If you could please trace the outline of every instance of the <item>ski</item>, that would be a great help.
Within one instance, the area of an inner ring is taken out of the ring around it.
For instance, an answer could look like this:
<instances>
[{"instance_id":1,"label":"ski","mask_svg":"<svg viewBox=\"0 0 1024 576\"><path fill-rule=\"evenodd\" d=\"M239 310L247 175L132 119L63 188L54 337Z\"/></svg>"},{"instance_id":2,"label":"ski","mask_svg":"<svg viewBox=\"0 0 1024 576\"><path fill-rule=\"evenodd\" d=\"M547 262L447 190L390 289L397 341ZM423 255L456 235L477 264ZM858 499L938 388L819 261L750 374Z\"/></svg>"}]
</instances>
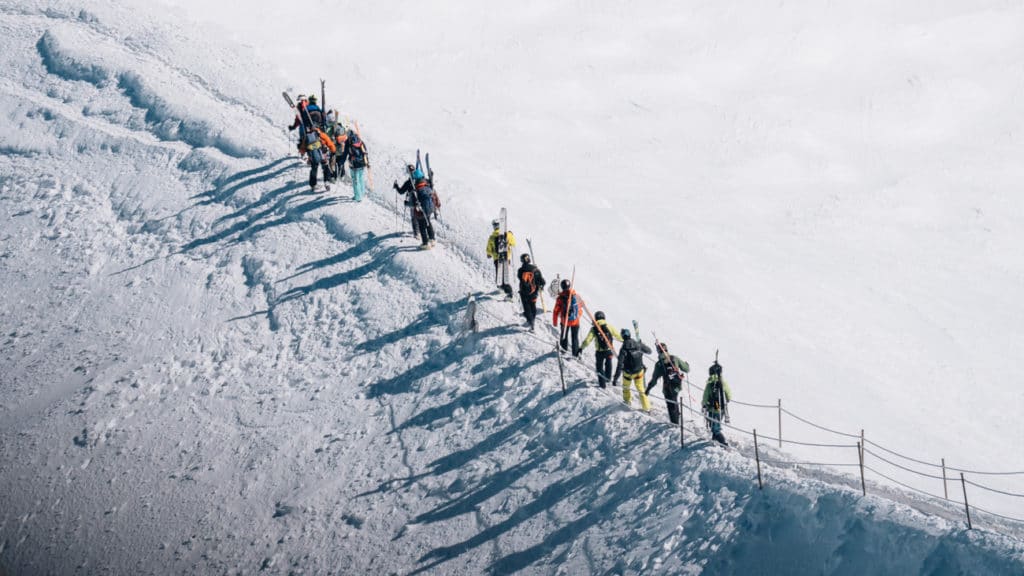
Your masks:
<instances>
[{"instance_id":1,"label":"ski","mask_svg":"<svg viewBox=\"0 0 1024 576\"><path fill-rule=\"evenodd\" d=\"M507 243L508 226L507 223L507 209L502 206L499 216L499 232L500 246L504 248L505 257L502 257L502 249L497 250L498 256L503 258L500 265L501 284L500 288L505 293L507 301L513 301L513 291L509 283L510 269L509 261L512 255L511 247Z\"/></svg>"},{"instance_id":2,"label":"ski","mask_svg":"<svg viewBox=\"0 0 1024 576\"><path fill-rule=\"evenodd\" d=\"M291 108L295 108L295 104L290 96L287 91L283 91L282 95L284 99L289 106Z\"/></svg>"},{"instance_id":3,"label":"ski","mask_svg":"<svg viewBox=\"0 0 1024 576\"><path fill-rule=\"evenodd\" d=\"M530 238L527 238L526 240L530 256L530 260L533 265L537 266L532 246L532 242ZM547 313L546 302L544 298L544 294L543 290L538 290L538 293L541 304L542 310L545 314ZM429 160L428 165L429 167Z\"/></svg>"}]
</instances>

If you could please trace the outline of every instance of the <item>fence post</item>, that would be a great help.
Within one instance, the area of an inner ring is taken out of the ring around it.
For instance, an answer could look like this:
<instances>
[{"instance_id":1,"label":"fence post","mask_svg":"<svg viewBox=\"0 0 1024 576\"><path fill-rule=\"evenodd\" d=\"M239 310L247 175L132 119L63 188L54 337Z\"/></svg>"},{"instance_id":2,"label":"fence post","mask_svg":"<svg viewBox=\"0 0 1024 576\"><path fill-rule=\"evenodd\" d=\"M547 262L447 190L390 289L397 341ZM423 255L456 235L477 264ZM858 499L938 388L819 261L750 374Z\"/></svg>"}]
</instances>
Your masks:
<instances>
[{"instance_id":1,"label":"fence post","mask_svg":"<svg viewBox=\"0 0 1024 576\"><path fill-rule=\"evenodd\" d=\"M862 445L859 441L857 444L860 471L862 487L862 495L866 496L866 487L864 471L864 455Z\"/></svg>"},{"instance_id":2,"label":"fence post","mask_svg":"<svg viewBox=\"0 0 1024 576\"><path fill-rule=\"evenodd\" d=\"M946 500L949 500L948 494L947 481L947 476L946 472L945 459L943 458L941 459L942 467L943 484L944 492L944 496Z\"/></svg>"},{"instance_id":3,"label":"fence post","mask_svg":"<svg viewBox=\"0 0 1024 576\"><path fill-rule=\"evenodd\" d=\"M972 524L970 515L969 506L967 498L966 484L963 472L960 473L963 491L965 507L968 525L968 529L971 530L972 528Z\"/></svg>"},{"instance_id":4,"label":"fence post","mask_svg":"<svg viewBox=\"0 0 1024 576\"><path fill-rule=\"evenodd\" d=\"M760 491L764 489L763 488L761 470L759 456L759 449L757 433L755 428L753 432L755 447L755 457L757 465L758 483Z\"/></svg>"},{"instance_id":5,"label":"fence post","mask_svg":"<svg viewBox=\"0 0 1024 576\"><path fill-rule=\"evenodd\" d=\"M861 429L859 449L862 464L864 458L863 451L866 447L864 429Z\"/></svg>"},{"instance_id":6,"label":"fence post","mask_svg":"<svg viewBox=\"0 0 1024 576\"><path fill-rule=\"evenodd\" d=\"M679 417L680 437L681 447L685 449L685 431L684 427L685 421L684 411L683 409L682 402L677 396L676 404Z\"/></svg>"},{"instance_id":7,"label":"fence post","mask_svg":"<svg viewBox=\"0 0 1024 576\"><path fill-rule=\"evenodd\" d=\"M782 449L782 416L781 397L778 401L778 440L779 448Z\"/></svg>"}]
</instances>

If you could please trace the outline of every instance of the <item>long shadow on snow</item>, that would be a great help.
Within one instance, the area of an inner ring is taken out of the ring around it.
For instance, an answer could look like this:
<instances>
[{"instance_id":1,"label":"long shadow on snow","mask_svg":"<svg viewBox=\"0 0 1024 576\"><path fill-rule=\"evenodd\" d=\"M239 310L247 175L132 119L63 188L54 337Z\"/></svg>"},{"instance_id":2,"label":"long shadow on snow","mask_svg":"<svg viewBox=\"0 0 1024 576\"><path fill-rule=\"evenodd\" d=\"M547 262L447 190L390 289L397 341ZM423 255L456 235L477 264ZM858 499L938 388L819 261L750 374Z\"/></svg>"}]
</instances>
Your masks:
<instances>
[{"instance_id":1,"label":"long shadow on snow","mask_svg":"<svg viewBox=\"0 0 1024 576\"><path fill-rule=\"evenodd\" d=\"M427 360L421 364L403 373L388 379L373 383L367 393L367 398L375 398L409 391L414 382L431 374L443 371L446 367L460 362L476 351L461 340L454 340L441 349L430 353ZM498 326L477 333L479 339L509 335L519 333L513 326Z\"/></svg>"},{"instance_id":2,"label":"long shadow on snow","mask_svg":"<svg viewBox=\"0 0 1024 576\"><path fill-rule=\"evenodd\" d=\"M363 352L380 350L384 346L406 338L418 335L425 332L432 327L446 325L452 315L466 306L466 298L461 298L450 302L439 304L421 313L415 321L394 331L363 342L356 346L357 351ZM477 292L472 295L478 299L486 298L481 292Z\"/></svg>"},{"instance_id":3,"label":"long shadow on snow","mask_svg":"<svg viewBox=\"0 0 1024 576\"><path fill-rule=\"evenodd\" d=\"M225 202L240 191L248 187L277 178L286 172L295 168L295 165L287 165L266 174L262 174L280 163L290 160L294 160L294 157L284 157L257 168L239 172L223 180L218 179L214 184L214 188L196 195L192 199L203 199L193 205L193 207Z\"/></svg>"},{"instance_id":4,"label":"long shadow on snow","mask_svg":"<svg viewBox=\"0 0 1024 576\"><path fill-rule=\"evenodd\" d=\"M223 241L237 234L234 243L244 240L261 231L272 227L290 223L296 221L300 215L315 209L338 203L336 198L324 197L290 208L286 207L289 201L302 196L311 194L307 191L294 194L282 195L306 187L302 184L293 183L268 193L279 196L276 202L270 207L209 236L194 240L182 246L178 253L186 253L203 246ZM283 211L285 215L275 220L264 222L259 221Z\"/></svg>"},{"instance_id":5,"label":"long shadow on snow","mask_svg":"<svg viewBox=\"0 0 1024 576\"><path fill-rule=\"evenodd\" d=\"M275 306L306 295L316 291L331 289L372 273L383 267L388 262L399 252L407 252L418 251L418 248L389 246L379 252L368 262L350 270L317 280L309 284L292 288L284 293L274 302Z\"/></svg>"},{"instance_id":6,"label":"long shadow on snow","mask_svg":"<svg viewBox=\"0 0 1024 576\"><path fill-rule=\"evenodd\" d=\"M366 233L364 238L357 244L350 247L344 251L331 257L310 262L300 265L295 273L276 281L275 284L290 280L307 273L341 263L360 256L378 247L382 242L395 238L402 237L401 233L391 233L381 236L377 235L371 231Z\"/></svg>"},{"instance_id":7,"label":"long shadow on snow","mask_svg":"<svg viewBox=\"0 0 1024 576\"><path fill-rule=\"evenodd\" d=\"M530 502L516 510L505 520L489 527L463 542L434 549L419 560L432 562L413 573L423 572L501 537L533 517L549 512L562 500L580 493L579 501L599 504L587 507L581 517L546 535L542 541L528 548L505 556L494 561L489 568L492 574L507 574L517 572L544 558L554 549L577 540L583 532L613 516L622 505L636 502L638 494L649 495L660 488L646 486L658 476L658 468L666 468L665 472L670 472L668 463L662 461L657 467L641 476L626 477L616 481L603 495L601 491L608 483L606 462L599 462L577 475L548 485ZM433 521L477 511L482 503L513 484L528 471L558 453L550 452L542 458L515 467L495 478L489 478L486 486L455 506L449 505L425 516L422 520ZM645 439L641 437L619 448L616 453L608 456L609 461L628 457L629 452L645 444ZM590 421L607 415L599 414L573 428L580 427ZM667 495L670 489L667 485L659 489ZM643 518L636 518L636 524L642 524Z\"/></svg>"},{"instance_id":8,"label":"long shadow on snow","mask_svg":"<svg viewBox=\"0 0 1024 576\"><path fill-rule=\"evenodd\" d=\"M560 393L552 392L545 398L541 399L539 405L510 424L493 433L489 437L472 447L449 454L430 463L424 472L403 478L393 478L380 483L376 489L358 494L359 497L375 494L407 489L421 479L427 477L440 476L446 473L460 468L478 459L486 453L498 451L501 447L521 433L527 422L532 422L539 412L556 403L564 396ZM535 399L538 393L525 399L522 404ZM542 388L535 388L539 393ZM540 359L547 359L543 355Z\"/></svg>"},{"instance_id":9,"label":"long shadow on snow","mask_svg":"<svg viewBox=\"0 0 1024 576\"><path fill-rule=\"evenodd\" d=\"M445 405L433 407L414 416L392 430L390 434L397 434L410 427L428 427L436 421L450 418L456 409L483 404L502 395L505 390L498 384L506 382L537 364L541 363L550 357L543 354L524 364L515 364L507 366L497 375L484 381L479 387L472 391L457 397ZM459 467L479 457L479 445L472 452L457 460L465 460L453 466L439 466L432 474L442 474L449 470ZM495 447L489 447L486 451L491 451ZM452 457L450 456L437 463Z\"/></svg>"}]
</instances>

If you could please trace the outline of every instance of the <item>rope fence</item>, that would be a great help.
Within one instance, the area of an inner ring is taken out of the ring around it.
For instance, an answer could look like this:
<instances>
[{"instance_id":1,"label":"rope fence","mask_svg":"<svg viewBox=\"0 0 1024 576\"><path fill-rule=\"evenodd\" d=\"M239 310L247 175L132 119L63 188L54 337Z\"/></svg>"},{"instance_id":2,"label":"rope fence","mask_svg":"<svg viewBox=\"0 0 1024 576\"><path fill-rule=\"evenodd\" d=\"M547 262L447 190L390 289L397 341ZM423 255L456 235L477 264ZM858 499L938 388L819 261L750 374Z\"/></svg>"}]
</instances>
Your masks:
<instances>
[{"instance_id":1,"label":"rope fence","mask_svg":"<svg viewBox=\"0 0 1024 576\"><path fill-rule=\"evenodd\" d=\"M763 488L761 464L782 467L831 468L839 469L859 468L862 493L867 494L866 472L944 505L954 504L963 506L969 529L973 527L971 511L980 512L993 518L1024 525L1024 519L998 513L967 503L967 484L988 493L1013 498L1024 498L1024 493L1001 489L968 480L964 474L983 476L1023 476L1024 471L979 471L947 465L944 459L938 464L903 454L865 438L864 433L854 434L823 426L782 407L782 399L773 405L730 400L728 403L754 409L775 411L778 416L777 436L764 435L755 429L747 430L731 424L728 418L717 420L691 406L698 403L694 398L694 388L701 396L705 388L694 383L685 375L685 392L681 391L679 399L670 399L653 392L646 397L678 406L679 424L672 424L679 429L680 446L686 447L687 431L691 438L703 436L699 424L702 420L707 428L713 422L731 431L754 439L754 457L757 463L758 486ZM759 440L776 441L781 449L784 444L818 449L857 450L856 462L843 462L799 461L774 458L762 458ZM810 427L839 437L859 440L856 444L827 443L782 438L783 415ZM944 494L938 495L909 484L880 471L866 462L868 456L901 471L923 478L942 482ZM962 501L950 497L948 492L949 472L959 473L964 497ZM558 336L546 331L523 333L528 337L558 349ZM467 309L482 313L500 322L507 322L507 318L488 310L477 301ZM899 460L941 471L941 475L915 469L894 460ZM598 377L597 368L579 360L576 366ZM475 317L468 320L467 325L475 325ZM644 355L650 360L657 361L655 355ZM687 429L687 414L692 425ZM877 451L884 452L888 457L881 455ZM471 294L469 302L475 302ZM868 445L878 450L868 449Z\"/></svg>"}]
</instances>

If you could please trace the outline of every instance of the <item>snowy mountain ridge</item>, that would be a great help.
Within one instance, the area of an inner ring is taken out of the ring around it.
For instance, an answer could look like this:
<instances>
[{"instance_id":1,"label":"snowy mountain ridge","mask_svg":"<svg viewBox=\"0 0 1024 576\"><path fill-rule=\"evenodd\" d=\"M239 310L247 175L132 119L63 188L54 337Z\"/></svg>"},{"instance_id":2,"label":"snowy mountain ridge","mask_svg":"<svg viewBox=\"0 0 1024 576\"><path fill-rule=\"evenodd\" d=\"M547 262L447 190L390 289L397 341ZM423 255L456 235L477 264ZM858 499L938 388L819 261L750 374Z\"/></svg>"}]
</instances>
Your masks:
<instances>
[{"instance_id":1,"label":"snowy mountain ridge","mask_svg":"<svg viewBox=\"0 0 1024 576\"><path fill-rule=\"evenodd\" d=\"M586 369L570 364L570 392L563 397L550 345L521 332L515 307L494 300L477 233L483 223L458 202L472 192L455 187L444 211L441 247L419 252L390 203L386 175L400 173L401 155L382 142L374 148L378 193L357 206L343 193L311 194L275 120L276 90L243 51L164 28L123 7L40 2L38 10L3 7L5 60L0 107L6 119L0 161L3 297L3 392L0 402L0 568L20 573L732 573L1015 573L1024 565L1024 546L1016 536L965 528L954 509L895 496L931 513L848 486L831 484L793 469L766 468L766 489L758 492L746 442L734 453L701 443L681 452L658 404L653 418L631 410L592 386ZM461 327L468 293L481 301L480 333L468 335Z\"/></svg>"}]
</instances>

